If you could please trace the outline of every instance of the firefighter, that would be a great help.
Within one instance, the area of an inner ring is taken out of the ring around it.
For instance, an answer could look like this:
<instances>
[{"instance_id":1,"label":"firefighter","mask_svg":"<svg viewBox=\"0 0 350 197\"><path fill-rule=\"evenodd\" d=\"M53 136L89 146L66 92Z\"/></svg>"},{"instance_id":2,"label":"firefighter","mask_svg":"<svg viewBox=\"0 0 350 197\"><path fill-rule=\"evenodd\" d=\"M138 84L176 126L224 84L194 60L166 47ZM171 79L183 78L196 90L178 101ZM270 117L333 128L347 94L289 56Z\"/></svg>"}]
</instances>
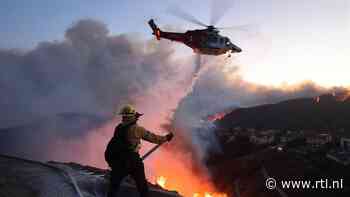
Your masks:
<instances>
[{"instance_id":1,"label":"firefighter","mask_svg":"<svg viewBox=\"0 0 350 197\"><path fill-rule=\"evenodd\" d=\"M135 180L137 188L141 197L148 197L149 190L145 174L143 162L138 152L141 147L141 139L145 140L152 143L159 144L170 141L173 137L172 133L162 136L156 135L137 124L138 119L143 115L139 113L130 105L126 105L121 110L119 114L122 115L122 122L115 128L114 135L108 144L105 153L105 158L111 169L110 186L109 185L108 197L116 197L120 187L123 178L129 175Z\"/></svg>"}]
</instances>

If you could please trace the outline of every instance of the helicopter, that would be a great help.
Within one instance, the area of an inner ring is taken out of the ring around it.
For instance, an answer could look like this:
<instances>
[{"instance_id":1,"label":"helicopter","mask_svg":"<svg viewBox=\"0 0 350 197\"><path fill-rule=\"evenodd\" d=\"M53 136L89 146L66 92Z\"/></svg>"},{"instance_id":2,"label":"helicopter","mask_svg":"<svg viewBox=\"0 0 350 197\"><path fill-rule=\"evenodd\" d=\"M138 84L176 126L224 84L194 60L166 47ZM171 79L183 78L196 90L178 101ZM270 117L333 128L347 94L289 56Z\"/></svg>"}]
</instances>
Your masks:
<instances>
[{"instance_id":1,"label":"helicopter","mask_svg":"<svg viewBox=\"0 0 350 197\"><path fill-rule=\"evenodd\" d=\"M225 29L223 28L218 28L213 25L207 25L199 21L194 17L182 11L178 11L178 9L175 13L173 9L173 14L176 16L196 24L207 28L201 29L189 30L184 33L163 31L155 24L154 19L149 19L148 23L154 33L152 33L158 41L162 38L183 43L184 44L193 49L194 53L198 54L207 55L212 55L216 56L224 54L228 52L235 53L239 53L243 50L241 48L231 42L229 38L219 34L219 29Z\"/></svg>"}]
</instances>

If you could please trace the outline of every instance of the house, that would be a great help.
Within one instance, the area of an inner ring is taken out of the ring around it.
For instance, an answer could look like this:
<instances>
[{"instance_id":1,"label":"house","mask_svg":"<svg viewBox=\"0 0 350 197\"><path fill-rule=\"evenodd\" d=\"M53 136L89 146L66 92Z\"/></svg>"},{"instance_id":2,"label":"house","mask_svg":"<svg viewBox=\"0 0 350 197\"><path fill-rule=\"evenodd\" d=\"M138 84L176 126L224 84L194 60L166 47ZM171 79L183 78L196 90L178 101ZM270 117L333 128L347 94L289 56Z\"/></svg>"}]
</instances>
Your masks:
<instances>
[{"instance_id":1,"label":"house","mask_svg":"<svg viewBox=\"0 0 350 197\"><path fill-rule=\"evenodd\" d=\"M264 130L260 132L261 134L266 135L274 135L280 132L280 130L272 129L267 129L269 130Z\"/></svg>"},{"instance_id":2,"label":"house","mask_svg":"<svg viewBox=\"0 0 350 197\"><path fill-rule=\"evenodd\" d=\"M280 137L280 142L283 143L287 143L296 139L298 137L295 135L284 135Z\"/></svg>"},{"instance_id":3,"label":"house","mask_svg":"<svg viewBox=\"0 0 350 197\"><path fill-rule=\"evenodd\" d=\"M254 128L247 128L246 133L250 134L249 135L249 136L253 135L258 131Z\"/></svg>"},{"instance_id":4,"label":"house","mask_svg":"<svg viewBox=\"0 0 350 197\"><path fill-rule=\"evenodd\" d=\"M340 136L340 147L339 147L336 149L334 149L327 153L326 157L334 161L343 165L349 165L350 163L350 135L344 135L344 134Z\"/></svg>"},{"instance_id":5,"label":"house","mask_svg":"<svg viewBox=\"0 0 350 197\"><path fill-rule=\"evenodd\" d=\"M343 165L345 165L345 166L350 164L350 152L346 151L338 150L333 150L328 153L327 154L326 156L327 158L332 160Z\"/></svg>"},{"instance_id":6,"label":"house","mask_svg":"<svg viewBox=\"0 0 350 197\"><path fill-rule=\"evenodd\" d=\"M343 135L340 139L340 144L341 148L345 151L350 152L350 137L344 136Z\"/></svg>"},{"instance_id":7,"label":"house","mask_svg":"<svg viewBox=\"0 0 350 197\"><path fill-rule=\"evenodd\" d=\"M293 141L297 139L305 137L304 136L304 132L303 130L297 131L291 131L289 130L280 135L280 139L279 137L281 143L287 143Z\"/></svg>"},{"instance_id":8,"label":"house","mask_svg":"<svg viewBox=\"0 0 350 197\"><path fill-rule=\"evenodd\" d=\"M306 137L306 143L312 146L313 147L320 147L331 142L332 142L332 136L330 134L326 133L320 133L322 134L317 134L311 135Z\"/></svg>"},{"instance_id":9,"label":"house","mask_svg":"<svg viewBox=\"0 0 350 197\"><path fill-rule=\"evenodd\" d=\"M251 143L258 145L270 144L274 142L275 138L275 136L271 134L260 134L262 133L259 134L250 136L250 139L249 139Z\"/></svg>"}]
</instances>

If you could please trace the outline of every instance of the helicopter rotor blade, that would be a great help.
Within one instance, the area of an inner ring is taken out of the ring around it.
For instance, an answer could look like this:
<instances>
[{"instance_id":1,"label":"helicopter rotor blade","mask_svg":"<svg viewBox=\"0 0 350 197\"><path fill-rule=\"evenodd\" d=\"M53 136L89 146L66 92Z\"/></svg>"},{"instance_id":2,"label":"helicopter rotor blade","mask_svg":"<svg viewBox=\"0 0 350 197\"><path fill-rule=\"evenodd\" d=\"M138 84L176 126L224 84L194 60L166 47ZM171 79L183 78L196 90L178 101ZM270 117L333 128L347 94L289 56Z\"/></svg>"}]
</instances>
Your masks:
<instances>
[{"instance_id":1,"label":"helicopter rotor blade","mask_svg":"<svg viewBox=\"0 0 350 197\"><path fill-rule=\"evenodd\" d=\"M261 32L260 26L256 24L249 24L245 25L236 26L226 27L220 27L216 29L223 30L228 30L232 33L236 33L244 35L249 37L254 36L256 36L260 34Z\"/></svg>"},{"instance_id":2,"label":"helicopter rotor blade","mask_svg":"<svg viewBox=\"0 0 350 197\"><path fill-rule=\"evenodd\" d=\"M206 27L209 26L205 24L200 21L193 16L187 13L179 7L175 6L173 7L172 7L168 9L169 13L177 17L190 22L200 26Z\"/></svg>"},{"instance_id":3,"label":"helicopter rotor blade","mask_svg":"<svg viewBox=\"0 0 350 197\"><path fill-rule=\"evenodd\" d=\"M219 1L211 0L211 6L210 21L210 25L215 26L220 20L228 11L233 5L233 0L223 0Z\"/></svg>"},{"instance_id":4,"label":"helicopter rotor blade","mask_svg":"<svg viewBox=\"0 0 350 197\"><path fill-rule=\"evenodd\" d=\"M255 25L248 24L246 25L238 25L234 26L222 27L216 27L216 29L223 30L229 30L233 29L231 30L242 31L249 31L255 28L252 28L257 26Z\"/></svg>"}]
</instances>

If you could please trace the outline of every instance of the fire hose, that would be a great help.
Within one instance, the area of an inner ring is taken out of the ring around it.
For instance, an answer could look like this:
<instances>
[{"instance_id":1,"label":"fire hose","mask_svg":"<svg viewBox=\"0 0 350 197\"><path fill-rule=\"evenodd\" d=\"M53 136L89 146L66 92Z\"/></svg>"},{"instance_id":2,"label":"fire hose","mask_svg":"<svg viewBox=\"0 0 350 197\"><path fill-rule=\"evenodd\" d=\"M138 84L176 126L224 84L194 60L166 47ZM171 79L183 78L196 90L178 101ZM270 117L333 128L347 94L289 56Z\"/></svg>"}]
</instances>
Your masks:
<instances>
[{"instance_id":1,"label":"fire hose","mask_svg":"<svg viewBox=\"0 0 350 197\"><path fill-rule=\"evenodd\" d=\"M141 159L144 160L155 151L163 144L165 143L161 143L159 144L158 144L151 149L142 156Z\"/></svg>"},{"instance_id":2,"label":"fire hose","mask_svg":"<svg viewBox=\"0 0 350 197\"><path fill-rule=\"evenodd\" d=\"M166 142L161 142L163 143L158 144L151 149L142 156L141 159L144 160L151 154L158 149L161 145L165 143ZM171 131L167 136L171 137L170 138L166 140L169 141L174 137L174 135Z\"/></svg>"}]
</instances>

